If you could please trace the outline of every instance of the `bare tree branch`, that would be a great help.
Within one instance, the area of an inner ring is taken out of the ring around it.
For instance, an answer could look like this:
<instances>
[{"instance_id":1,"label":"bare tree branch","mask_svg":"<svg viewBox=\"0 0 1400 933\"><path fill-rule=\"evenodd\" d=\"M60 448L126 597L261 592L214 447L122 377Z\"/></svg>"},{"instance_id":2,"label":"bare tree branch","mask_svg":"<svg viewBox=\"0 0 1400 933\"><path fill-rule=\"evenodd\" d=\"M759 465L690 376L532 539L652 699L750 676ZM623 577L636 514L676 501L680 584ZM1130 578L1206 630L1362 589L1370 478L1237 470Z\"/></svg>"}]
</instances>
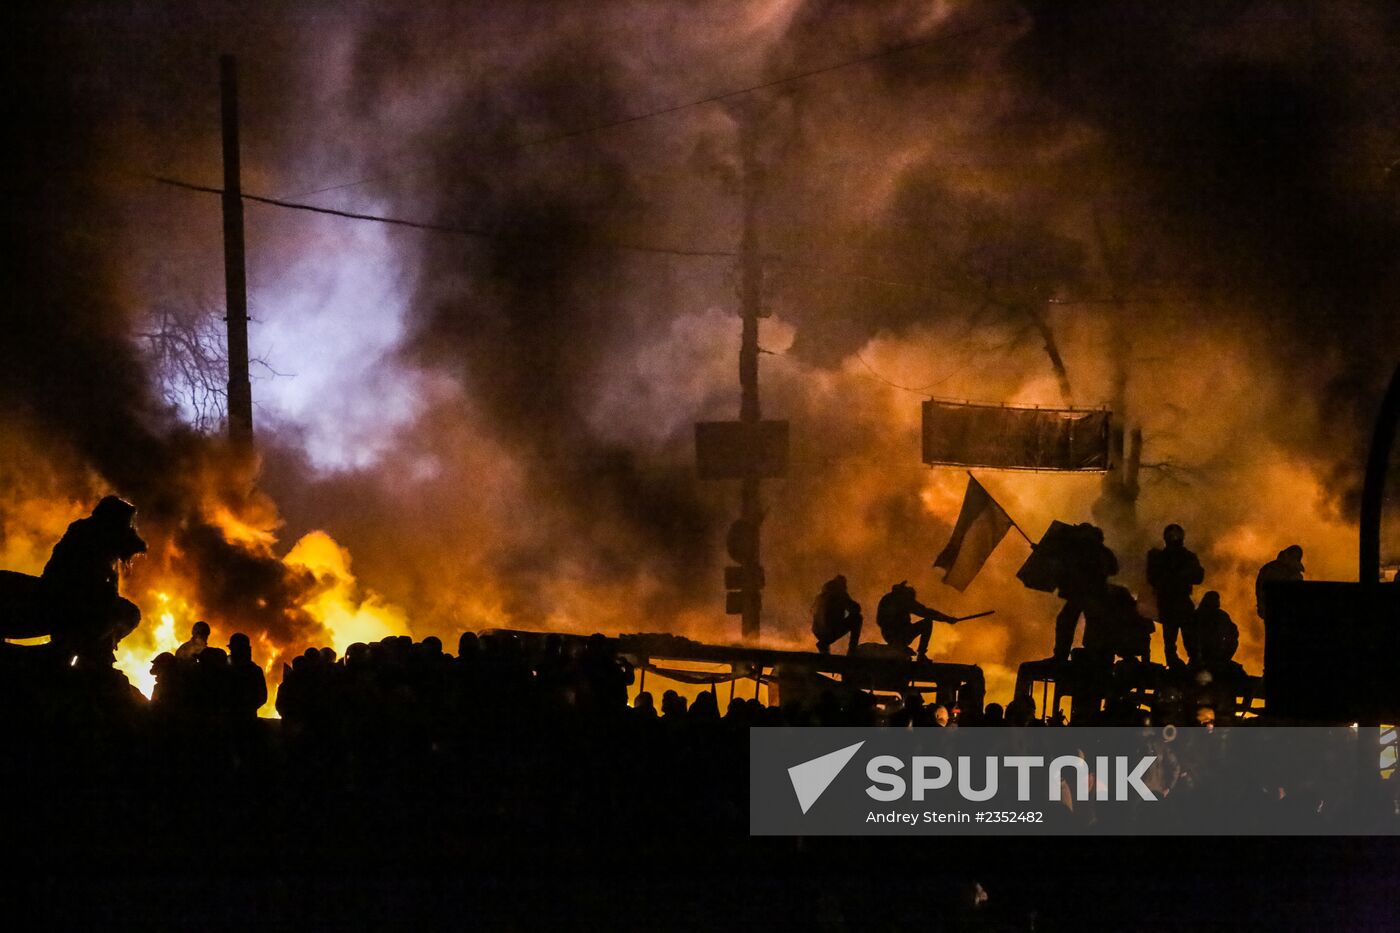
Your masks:
<instances>
[{"instance_id":1,"label":"bare tree branch","mask_svg":"<svg viewBox=\"0 0 1400 933\"><path fill-rule=\"evenodd\" d=\"M157 381L157 387L164 401L184 414L196 430L211 434L222 429L227 419L227 384L228 362L222 310L209 301L192 301L185 307L163 306L149 314L149 329L138 333ZM289 376L274 368L265 358L257 357L248 361L264 372L269 379Z\"/></svg>"}]
</instances>

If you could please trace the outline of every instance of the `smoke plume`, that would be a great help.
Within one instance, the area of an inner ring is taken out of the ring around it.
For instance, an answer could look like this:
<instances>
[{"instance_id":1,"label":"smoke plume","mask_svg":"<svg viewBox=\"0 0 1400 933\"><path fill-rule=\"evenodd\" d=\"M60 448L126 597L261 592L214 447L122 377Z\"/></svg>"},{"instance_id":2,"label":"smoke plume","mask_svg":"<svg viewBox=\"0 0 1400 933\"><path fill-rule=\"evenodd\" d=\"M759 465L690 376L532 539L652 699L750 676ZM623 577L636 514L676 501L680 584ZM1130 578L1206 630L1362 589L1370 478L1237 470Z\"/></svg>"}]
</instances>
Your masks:
<instances>
[{"instance_id":1,"label":"smoke plume","mask_svg":"<svg viewBox=\"0 0 1400 933\"><path fill-rule=\"evenodd\" d=\"M1311 576L1354 579L1356 493L1375 403L1400 347L1394 182L1385 173L1399 155L1397 13L1384 3L1344 2L1302 12L1285 3L770 3L305 5L251 17L205 1L196 23L175 3L98 17L82 7L22 24L11 65L19 124L31 131L9 216L15 241L0 385L8 435L24 439L25 484L2 498L8 536L19 535L25 503L122 491L177 542L208 611L250 620L281 645L315 636L296 608L309 581L276 559L302 533L324 528L353 553L358 577L405 612L418 635L492 626L657 630L732 641L738 624L722 614L723 539L738 491L694 477L692 422L736 417L738 336L739 132L757 133L765 307L761 360L764 415L792 421L792 471L765 487L766 638L802 642L810 597L837 571L867 603L902 578L946 611L999 608L996 618L939 634L936 653L982 664L1003 680L1018 661L1047 653L1054 599L1022 590L1011 577L1026 545L1009 539L966 595L944 589L928 566L950 529L965 477L918 463L921 396L1051 405L1115 400L1144 437L1144 486L1133 527L1119 532L1128 581L1163 524L1180 521L1243 632L1245 661L1255 668L1262 636L1252 610L1252 572L1286 544L1303 544ZM153 308L220 293L217 202L132 179L126 172L218 179L216 56L236 52L244 75L245 189L342 209L407 217L471 233L382 230L372 260L339 219L247 207L255 342L288 377L255 385L263 463L259 480L155 399L152 374L133 338ZM983 481L1029 532L1091 517L1096 478L986 474ZM259 345L259 333L287 332L291 304L315 312L300 344ZM240 543L213 515L220 509L279 538ZM327 454L326 434L355 438L349 460ZM373 302L333 286L349 280L379 290ZM353 340L381 332L371 351Z\"/></svg>"}]
</instances>

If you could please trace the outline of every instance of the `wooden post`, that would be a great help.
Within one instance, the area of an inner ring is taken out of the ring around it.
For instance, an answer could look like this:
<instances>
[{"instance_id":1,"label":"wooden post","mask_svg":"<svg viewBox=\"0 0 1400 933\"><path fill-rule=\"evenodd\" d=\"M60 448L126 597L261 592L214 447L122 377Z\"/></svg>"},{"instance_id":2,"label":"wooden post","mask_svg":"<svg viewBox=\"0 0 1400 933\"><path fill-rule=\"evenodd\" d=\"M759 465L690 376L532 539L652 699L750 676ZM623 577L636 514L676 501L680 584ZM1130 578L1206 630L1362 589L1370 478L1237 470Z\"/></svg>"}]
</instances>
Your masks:
<instances>
[{"instance_id":1,"label":"wooden post","mask_svg":"<svg viewBox=\"0 0 1400 933\"><path fill-rule=\"evenodd\" d=\"M224 179L222 202L225 269L228 376L227 393L229 437L236 445L250 445L252 440L252 412L248 354L246 274L239 136L239 115L236 59L231 55L223 55L220 60L222 143Z\"/></svg>"},{"instance_id":2,"label":"wooden post","mask_svg":"<svg viewBox=\"0 0 1400 933\"><path fill-rule=\"evenodd\" d=\"M1400 365L1397 365L1381 403L1375 425L1364 478L1359 525L1359 574L1361 583L1369 585L1379 581L1381 560L1380 543L1383 505L1386 479L1400 415Z\"/></svg>"},{"instance_id":3,"label":"wooden post","mask_svg":"<svg viewBox=\"0 0 1400 933\"><path fill-rule=\"evenodd\" d=\"M740 422L757 425L761 419L758 376L759 364L758 330L762 307L762 265L757 225L757 216L761 179L756 150L757 116L750 110L741 120L739 130L742 182L741 282L740 287L742 327L739 369L741 392ZM760 636L762 600L760 547L760 531L763 515L756 464L751 463L750 469L741 482L741 518L752 531L752 549L744 563L745 582L741 599L741 633L745 642L757 642Z\"/></svg>"}]
</instances>

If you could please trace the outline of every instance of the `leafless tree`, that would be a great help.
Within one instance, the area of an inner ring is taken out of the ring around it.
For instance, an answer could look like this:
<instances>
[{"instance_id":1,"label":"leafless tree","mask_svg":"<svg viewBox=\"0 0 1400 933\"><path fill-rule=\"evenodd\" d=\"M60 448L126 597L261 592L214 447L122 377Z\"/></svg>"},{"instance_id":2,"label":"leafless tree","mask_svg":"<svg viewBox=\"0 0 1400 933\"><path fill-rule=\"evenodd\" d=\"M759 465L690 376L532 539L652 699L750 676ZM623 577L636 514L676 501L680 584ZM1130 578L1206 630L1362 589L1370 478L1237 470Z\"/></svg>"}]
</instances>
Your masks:
<instances>
[{"instance_id":1,"label":"leafless tree","mask_svg":"<svg viewBox=\"0 0 1400 933\"><path fill-rule=\"evenodd\" d=\"M195 429L205 433L221 432L226 422L228 362L222 309L210 301L194 301L185 306L164 305L148 314L148 329L138 332L164 401L184 414ZM275 370L265 358L255 357L249 362L264 379L285 375Z\"/></svg>"}]
</instances>

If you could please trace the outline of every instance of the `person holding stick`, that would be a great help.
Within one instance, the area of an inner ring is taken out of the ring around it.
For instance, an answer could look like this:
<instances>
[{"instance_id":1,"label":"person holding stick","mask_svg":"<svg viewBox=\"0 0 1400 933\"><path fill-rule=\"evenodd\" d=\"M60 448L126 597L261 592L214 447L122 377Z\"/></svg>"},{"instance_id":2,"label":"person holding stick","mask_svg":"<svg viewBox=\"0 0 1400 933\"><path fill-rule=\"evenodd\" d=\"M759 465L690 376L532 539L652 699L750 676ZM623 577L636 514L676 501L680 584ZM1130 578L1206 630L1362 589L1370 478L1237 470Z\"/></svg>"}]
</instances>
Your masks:
<instances>
[{"instance_id":1,"label":"person holding stick","mask_svg":"<svg viewBox=\"0 0 1400 933\"><path fill-rule=\"evenodd\" d=\"M893 586L889 592L882 597L877 606L877 624L887 644L907 650L915 637L919 638L917 653L918 659L926 659L933 621L941 621L950 624L990 614L989 612L966 617L954 617L923 605L917 601L916 591L904 580Z\"/></svg>"}]
</instances>

